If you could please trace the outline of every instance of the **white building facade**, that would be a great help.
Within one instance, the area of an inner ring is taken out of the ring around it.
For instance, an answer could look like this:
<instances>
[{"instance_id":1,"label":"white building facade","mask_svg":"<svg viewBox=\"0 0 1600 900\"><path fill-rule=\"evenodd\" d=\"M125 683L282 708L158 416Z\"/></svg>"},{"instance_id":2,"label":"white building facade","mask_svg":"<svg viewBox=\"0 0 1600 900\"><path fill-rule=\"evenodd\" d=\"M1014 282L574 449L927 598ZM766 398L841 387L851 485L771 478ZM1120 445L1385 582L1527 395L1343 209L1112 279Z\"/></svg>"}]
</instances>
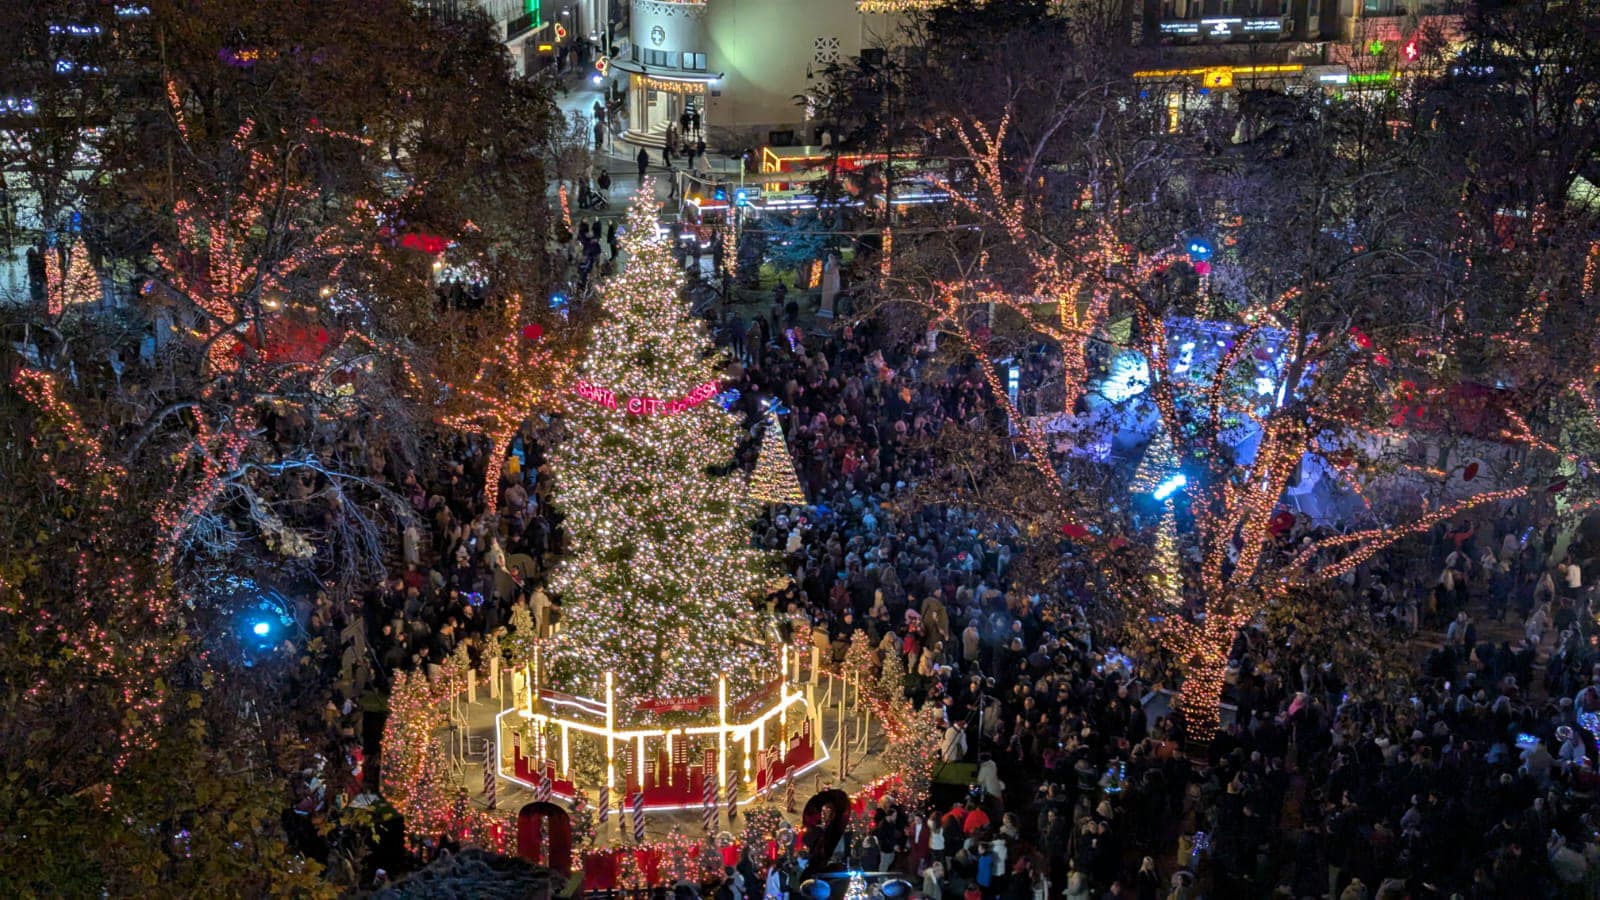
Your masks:
<instances>
[{"instance_id":1,"label":"white building facade","mask_svg":"<svg viewBox=\"0 0 1600 900\"><path fill-rule=\"evenodd\" d=\"M616 78L625 79L628 92L628 141L660 147L669 124L679 124L686 109L699 115L708 144L745 142L751 145L787 142L773 138L793 131L797 142L806 143L804 106L795 98L807 92L826 65L859 55L862 50L893 41L901 21L893 15L858 12L856 0L633 0L628 42L612 65Z\"/></svg>"}]
</instances>

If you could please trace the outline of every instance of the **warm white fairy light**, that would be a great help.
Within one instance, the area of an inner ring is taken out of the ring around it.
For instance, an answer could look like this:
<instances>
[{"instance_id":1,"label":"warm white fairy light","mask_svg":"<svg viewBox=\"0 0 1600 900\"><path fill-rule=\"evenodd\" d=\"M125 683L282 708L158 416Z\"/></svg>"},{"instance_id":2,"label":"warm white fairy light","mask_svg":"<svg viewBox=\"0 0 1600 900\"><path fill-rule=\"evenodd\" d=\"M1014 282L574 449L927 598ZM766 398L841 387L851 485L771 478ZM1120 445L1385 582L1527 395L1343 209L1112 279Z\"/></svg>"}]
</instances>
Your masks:
<instances>
[{"instance_id":1,"label":"warm white fairy light","mask_svg":"<svg viewBox=\"0 0 1600 900\"><path fill-rule=\"evenodd\" d=\"M1149 577L1153 595L1172 605L1181 605L1183 601L1181 563L1177 548L1176 519L1173 503L1169 498L1165 503L1155 540L1154 552Z\"/></svg>"},{"instance_id":2,"label":"warm white fairy light","mask_svg":"<svg viewBox=\"0 0 1600 900\"><path fill-rule=\"evenodd\" d=\"M762 440L759 456L750 481L749 496L752 501L798 505L805 505L806 499L795 472L793 459L789 452L781 424L775 412L769 409L766 419L766 430Z\"/></svg>"},{"instance_id":3,"label":"warm white fairy light","mask_svg":"<svg viewBox=\"0 0 1600 900\"><path fill-rule=\"evenodd\" d=\"M732 464L738 424L715 403L696 403L666 414L632 414L620 404L572 403L569 436L554 453L555 504L566 513L566 528L573 551L554 576L553 585L563 598L564 622L554 653L555 678L576 693L596 695L601 672L615 671L619 693L635 700L701 697L715 693L718 673L727 672L737 697L753 686L772 656L760 646L751 598L765 582L761 557L749 545L743 496L733 473L712 476L707 468ZM600 285L603 319L576 374L585 384L602 386L619 398L686 398L720 377L709 338L680 297L682 279L666 240L657 233L655 203L647 183L631 204L621 236L625 269Z\"/></svg>"}]
</instances>

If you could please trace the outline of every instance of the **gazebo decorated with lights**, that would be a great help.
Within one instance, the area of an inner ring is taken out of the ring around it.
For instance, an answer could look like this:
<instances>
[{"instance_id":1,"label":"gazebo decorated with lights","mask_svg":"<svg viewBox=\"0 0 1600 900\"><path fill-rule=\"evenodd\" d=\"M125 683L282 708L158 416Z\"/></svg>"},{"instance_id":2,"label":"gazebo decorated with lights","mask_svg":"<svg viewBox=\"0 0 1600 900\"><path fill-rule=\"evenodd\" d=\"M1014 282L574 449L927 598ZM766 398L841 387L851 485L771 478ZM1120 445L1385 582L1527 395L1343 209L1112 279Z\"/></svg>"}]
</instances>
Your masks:
<instances>
[{"instance_id":1,"label":"gazebo decorated with lights","mask_svg":"<svg viewBox=\"0 0 1600 900\"><path fill-rule=\"evenodd\" d=\"M562 600L562 618L552 633L527 643L513 664L513 704L496 717L496 772L542 797L597 800L602 824L615 811L642 833L642 813L703 810L710 828L721 809L729 812L822 764L827 757L819 718L804 692L796 689L799 662L764 629L752 603L772 581L777 568L750 546L747 521L765 495L744 485L734 462L739 426L714 400L721 388L713 345L680 300L681 277L656 223L648 185L633 202L622 233L625 269L600 287L602 316L572 388L566 436L553 456L554 504L565 512L568 552L550 585Z\"/></svg>"},{"instance_id":2,"label":"gazebo decorated with lights","mask_svg":"<svg viewBox=\"0 0 1600 900\"><path fill-rule=\"evenodd\" d=\"M828 761L828 752L820 734L821 725L804 692L794 689L788 654L783 651L770 682L738 699L730 698L727 677L718 677L714 694L685 698L627 697L618 690L615 673L606 672L603 699L594 699L548 688L539 683L540 662L529 663L533 681L517 691L515 705L501 712L497 720L500 738L499 775L530 790L564 800L597 797L606 817L614 810L623 826L636 807L646 813L706 811L708 823L724 810L757 800Z\"/></svg>"}]
</instances>

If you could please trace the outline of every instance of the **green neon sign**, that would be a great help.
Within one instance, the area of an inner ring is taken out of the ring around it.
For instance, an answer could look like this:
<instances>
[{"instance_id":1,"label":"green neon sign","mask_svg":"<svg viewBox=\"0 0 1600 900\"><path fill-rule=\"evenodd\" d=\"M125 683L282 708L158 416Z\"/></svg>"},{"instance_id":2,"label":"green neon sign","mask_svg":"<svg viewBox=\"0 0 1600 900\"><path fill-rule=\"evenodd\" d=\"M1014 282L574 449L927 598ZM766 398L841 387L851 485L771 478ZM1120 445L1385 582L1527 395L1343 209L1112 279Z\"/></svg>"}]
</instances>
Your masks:
<instances>
[{"instance_id":1,"label":"green neon sign","mask_svg":"<svg viewBox=\"0 0 1600 900\"><path fill-rule=\"evenodd\" d=\"M533 27L537 27L542 24L541 11L541 0L525 0L525 13L531 17Z\"/></svg>"}]
</instances>

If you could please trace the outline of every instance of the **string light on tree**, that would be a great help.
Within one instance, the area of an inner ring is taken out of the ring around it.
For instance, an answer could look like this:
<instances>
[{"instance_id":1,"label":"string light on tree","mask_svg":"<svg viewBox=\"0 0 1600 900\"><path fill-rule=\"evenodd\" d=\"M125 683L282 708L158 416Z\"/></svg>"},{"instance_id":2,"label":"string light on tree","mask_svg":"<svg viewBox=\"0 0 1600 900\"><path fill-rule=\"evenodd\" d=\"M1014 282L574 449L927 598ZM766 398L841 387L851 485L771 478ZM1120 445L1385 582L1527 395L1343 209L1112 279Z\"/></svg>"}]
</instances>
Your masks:
<instances>
[{"instance_id":1,"label":"string light on tree","mask_svg":"<svg viewBox=\"0 0 1600 900\"><path fill-rule=\"evenodd\" d=\"M101 295L100 282L89 260L87 249L81 237L74 242L69 255L65 274L61 272L57 259L58 254L55 248L48 248L46 252L46 272L47 312L53 319L61 316L68 308L97 302Z\"/></svg>"},{"instance_id":2,"label":"string light on tree","mask_svg":"<svg viewBox=\"0 0 1600 900\"><path fill-rule=\"evenodd\" d=\"M1169 500L1163 506L1163 512L1157 530L1152 570L1150 576L1153 593L1166 603L1174 606L1181 605L1183 600L1181 562L1178 554L1175 510Z\"/></svg>"},{"instance_id":3,"label":"string light on tree","mask_svg":"<svg viewBox=\"0 0 1600 900\"><path fill-rule=\"evenodd\" d=\"M845 900L870 900L863 875L861 871L851 870Z\"/></svg>"},{"instance_id":4,"label":"string light on tree","mask_svg":"<svg viewBox=\"0 0 1600 900\"><path fill-rule=\"evenodd\" d=\"M403 816L408 839L415 842L445 834L487 845L494 841L494 829L503 827L495 815L459 802L460 790L438 735L449 726L449 698L465 688L465 676L456 659L446 659L436 680L431 682L421 673L398 672L395 677L383 739L382 795Z\"/></svg>"},{"instance_id":5,"label":"string light on tree","mask_svg":"<svg viewBox=\"0 0 1600 900\"><path fill-rule=\"evenodd\" d=\"M450 411L438 418L441 424L463 430L480 432L490 439L484 483L486 506L491 514L497 509L504 461L518 429L535 411L553 406L560 394L569 360L546 345L542 325L529 323L511 328L479 362L469 382L447 386L444 397Z\"/></svg>"},{"instance_id":6,"label":"string light on tree","mask_svg":"<svg viewBox=\"0 0 1600 900\"><path fill-rule=\"evenodd\" d=\"M553 576L553 588L562 595L565 624L553 649L552 673L574 693L601 697L600 672L615 671L620 691L635 699L698 697L715 693L718 672L728 673L736 696L755 686L768 656L754 639L758 633L749 600L765 584L763 559L749 547L742 492L708 468L732 461L738 426L716 403L697 403L671 415L639 415L599 402L572 403L569 438L552 454L553 503L567 513L566 531L574 551ZM680 298L682 279L666 239L658 233L655 206L648 181L630 204L622 239L626 268L600 285L601 319L576 374L585 383L604 386L617 397L682 398L718 378L710 340Z\"/></svg>"},{"instance_id":7,"label":"string light on tree","mask_svg":"<svg viewBox=\"0 0 1600 900\"><path fill-rule=\"evenodd\" d=\"M1130 484L1130 490L1136 493L1153 493L1166 482L1178 465L1178 460L1174 452L1172 442L1165 427L1158 426L1156 433L1150 439Z\"/></svg>"},{"instance_id":8,"label":"string light on tree","mask_svg":"<svg viewBox=\"0 0 1600 900\"><path fill-rule=\"evenodd\" d=\"M936 9L948 4L951 0L857 0L856 5L858 12L876 14L901 14L913 12L923 12ZM974 0L973 6L983 6L988 0Z\"/></svg>"},{"instance_id":9,"label":"string light on tree","mask_svg":"<svg viewBox=\"0 0 1600 900\"><path fill-rule=\"evenodd\" d=\"M807 501L798 480L782 427L775 410L768 408L765 433L761 440L760 454L750 481L749 498L757 502L793 505L804 505Z\"/></svg>"},{"instance_id":10,"label":"string light on tree","mask_svg":"<svg viewBox=\"0 0 1600 900\"><path fill-rule=\"evenodd\" d=\"M981 260L978 278L938 285L930 303L935 323L953 332L980 358L990 358L995 312L1060 348L1066 409L1087 398L1087 348L1103 325L1112 296L1131 309L1152 378L1146 394L1162 419L1160 428L1132 481L1135 490L1165 501L1182 489L1191 514L1185 520L1200 561L1191 584L1147 578L1159 614L1139 619L1154 626L1153 640L1172 654L1183 680L1178 699L1191 737L1206 743L1215 732L1228 655L1239 630L1267 607L1305 584L1342 574L1414 530L1414 524L1310 542L1297 559L1285 554L1271 525L1291 475L1308 453L1318 453L1318 433L1344 409L1360 401L1306 404L1307 398L1333 398L1340 385L1322 382L1390 363L1384 355L1305 333L1294 317L1315 304L1296 286L1234 312L1232 341L1222 354L1217 376L1204 383L1172 378L1168 360L1167 307L1150 283L1176 259L1208 267L1217 253L1209 240L1177 241L1158 252L1141 254L1115 237L1109 216L1097 216L1092 194L1079 206L1078 237L1040 239L1030 223L1041 211L1030 205L1031 192L1007 189L1001 174L1029 164L1001 159L1011 118L1005 114L995 126L955 121L951 126L977 176L959 184L944 182L954 211L972 216L960 225L995 228L1024 263L1007 284L994 284ZM991 364L979 367L992 401L1004 413L1027 460L1044 477L1069 534L1087 530L1071 520L1076 511L1050 462L1047 445L1035 421L1020 414ZM1230 373L1268 327L1286 332L1278 345L1289 349L1274 404L1264 405L1252 378L1241 391ZM1176 522L1165 518L1157 534L1157 564L1179 579L1185 570L1166 564L1176 543ZM1253 458L1240 459L1223 423L1247 420L1256 439ZM1451 514L1525 493L1518 489L1482 493L1447 508ZM1171 610L1173 596L1197 599L1196 615ZM1370 434L1357 414L1344 424ZM1179 461L1194 459L1192 470L1179 474ZM1054 308L1053 320L1039 311Z\"/></svg>"}]
</instances>

